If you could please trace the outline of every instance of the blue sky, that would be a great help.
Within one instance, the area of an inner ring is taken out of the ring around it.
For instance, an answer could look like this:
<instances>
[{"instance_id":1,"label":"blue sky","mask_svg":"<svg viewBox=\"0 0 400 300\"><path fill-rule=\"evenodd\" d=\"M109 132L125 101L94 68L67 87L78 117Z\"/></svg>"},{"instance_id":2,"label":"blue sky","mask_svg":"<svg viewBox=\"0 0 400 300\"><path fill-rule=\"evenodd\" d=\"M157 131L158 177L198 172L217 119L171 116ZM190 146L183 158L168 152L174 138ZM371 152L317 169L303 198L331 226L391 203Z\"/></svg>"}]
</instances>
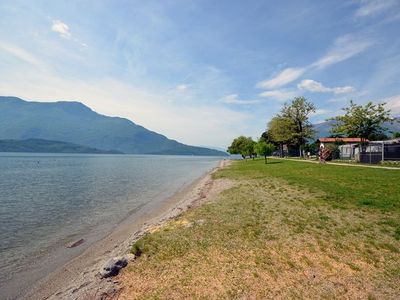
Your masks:
<instances>
[{"instance_id":1,"label":"blue sky","mask_svg":"<svg viewBox=\"0 0 400 300\"><path fill-rule=\"evenodd\" d=\"M320 122L336 114L352 99L359 104L370 100L387 103L395 115L400 115L400 0L299 1L209 1L205 0L191 1L6 1L0 0L0 95L13 95L29 100L51 101L62 100L79 100L101 114L125 117L150 129L188 144L226 147L234 137L242 134L257 138L265 128L269 119L278 112L282 104L296 96L304 96L316 104L318 110L312 118L312 122Z\"/></svg>"}]
</instances>

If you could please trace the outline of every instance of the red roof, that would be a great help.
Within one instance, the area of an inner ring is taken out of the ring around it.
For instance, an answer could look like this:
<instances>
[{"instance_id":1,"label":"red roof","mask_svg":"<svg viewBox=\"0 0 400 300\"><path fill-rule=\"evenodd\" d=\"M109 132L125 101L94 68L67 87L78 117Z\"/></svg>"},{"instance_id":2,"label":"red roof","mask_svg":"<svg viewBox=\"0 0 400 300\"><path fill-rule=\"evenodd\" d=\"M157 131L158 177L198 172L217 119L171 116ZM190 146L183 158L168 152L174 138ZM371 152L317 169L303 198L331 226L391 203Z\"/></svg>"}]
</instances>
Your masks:
<instances>
[{"instance_id":1,"label":"red roof","mask_svg":"<svg viewBox=\"0 0 400 300\"><path fill-rule=\"evenodd\" d=\"M366 142L368 142L368 139L362 140L362 138L319 138L318 141L327 143L332 142L332 143L335 142L353 143L359 143L363 141Z\"/></svg>"}]
</instances>

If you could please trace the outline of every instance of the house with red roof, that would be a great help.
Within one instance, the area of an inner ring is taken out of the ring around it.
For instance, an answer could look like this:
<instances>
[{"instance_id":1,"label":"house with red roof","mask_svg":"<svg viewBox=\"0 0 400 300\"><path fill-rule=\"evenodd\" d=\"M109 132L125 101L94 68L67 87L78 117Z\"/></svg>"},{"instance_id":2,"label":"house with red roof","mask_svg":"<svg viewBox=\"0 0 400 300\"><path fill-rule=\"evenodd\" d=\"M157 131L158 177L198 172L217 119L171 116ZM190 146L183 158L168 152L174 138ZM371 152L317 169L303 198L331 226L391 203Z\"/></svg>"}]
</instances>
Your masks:
<instances>
[{"instance_id":1,"label":"house with red roof","mask_svg":"<svg viewBox=\"0 0 400 300\"><path fill-rule=\"evenodd\" d=\"M354 138L333 138L330 137L326 138L320 138L317 140L323 148L333 146L332 149L337 148L339 153L335 158L346 159L350 159L365 163L378 163L381 161L400 161L400 139L395 139L380 141L369 141L368 139ZM364 146L360 147L363 142Z\"/></svg>"},{"instance_id":2,"label":"house with red roof","mask_svg":"<svg viewBox=\"0 0 400 300\"><path fill-rule=\"evenodd\" d=\"M317 140L320 144L320 148L324 148L330 145L337 145L340 153L334 158L347 159L357 159L359 151L359 147L358 149L359 144L369 142L369 140L356 137L324 137Z\"/></svg>"}]
</instances>

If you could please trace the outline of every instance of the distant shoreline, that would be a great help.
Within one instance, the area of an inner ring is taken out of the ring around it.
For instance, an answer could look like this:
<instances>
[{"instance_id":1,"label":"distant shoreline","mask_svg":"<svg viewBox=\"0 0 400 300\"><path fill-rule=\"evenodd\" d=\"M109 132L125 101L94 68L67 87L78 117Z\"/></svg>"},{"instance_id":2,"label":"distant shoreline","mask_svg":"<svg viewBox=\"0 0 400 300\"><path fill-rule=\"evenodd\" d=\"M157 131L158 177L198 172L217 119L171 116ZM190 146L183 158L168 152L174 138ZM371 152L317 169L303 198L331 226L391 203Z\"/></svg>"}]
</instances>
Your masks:
<instances>
[{"instance_id":1,"label":"distant shoreline","mask_svg":"<svg viewBox=\"0 0 400 300\"><path fill-rule=\"evenodd\" d=\"M216 158L229 160L233 158L234 159L235 159L235 155L229 155L225 157L223 156L200 155L184 154L154 154L140 153L136 154L130 153L129 154L123 153L83 153L61 152L18 152L0 151L0 154L10 155L14 154L19 155L27 154L28 155L33 155L37 154L38 156L43 155L61 155L59 156L66 155L110 155L133 156L153 156L157 157L160 156L164 157L168 156L177 157L199 157L208 158L212 157Z\"/></svg>"},{"instance_id":2,"label":"distant shoreline","mask_svg":"<svg viewBox=\"0 0 400 300\"><path fill-rule=\"evenodd\" d=\"M153 228L175 217L196 203L204 198L204 192L211 183L211 177L214 172L230 163L230 160L221 160L217 166L168 198L157 208L151 207L140 215L136 212L124 220L107 236L89 246L83 253L68 262L36 283L21 299L70 299L72 296L77 299L98 295L99 292L106 292L113 288L113 282L105 279L101 280L98 275L100 268L109 258L127 254L133 242Z\"/></svg>"},{"instance_id":3,"label":"distant shoreline","mask_svg":"<svg viewBox=\"0 0 400 300\"><path fill-rule=\"evenodd\" d=\"M60 153L91 154L124 154L123 152L116 150L103 150L99 149L76 144L72 143L52 140L42 139L25 139L21 140L11 139L0 139L0 152L9 153L49 153L56 154Z\"/></svg>"}]
</instances>

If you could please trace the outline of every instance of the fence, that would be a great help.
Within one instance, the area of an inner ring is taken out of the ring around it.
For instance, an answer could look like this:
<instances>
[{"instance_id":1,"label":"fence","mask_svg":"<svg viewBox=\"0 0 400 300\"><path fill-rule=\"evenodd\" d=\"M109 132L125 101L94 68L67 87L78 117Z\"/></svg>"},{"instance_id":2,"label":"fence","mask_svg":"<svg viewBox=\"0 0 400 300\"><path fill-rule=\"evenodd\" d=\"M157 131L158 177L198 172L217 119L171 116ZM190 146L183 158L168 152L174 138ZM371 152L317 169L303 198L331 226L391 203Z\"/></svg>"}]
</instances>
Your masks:
<instances>
[{"instance_id":1,"label":"fence","mask_svg":"<svg viewBox=\"0 0 400 300\"><path fill-rule=\"evenodd\" d=\"M400 161L400 144L385 144L384 147L384 160L396 161Z\"/></svg>"},{"instance_id":2,"label":"fence","mask_svg":"<svg viewBox=\"0 0 400 300\"><path fill-rule=\"evenodd\" d=\"M362 149L359 154L359 162L364 163L376 164L382 161L400 161L400 143L387 144L382 142L378 144L376 143L370 143ZM383 147L383 153L381 152Z\"/></svg>"}]
</instances>

